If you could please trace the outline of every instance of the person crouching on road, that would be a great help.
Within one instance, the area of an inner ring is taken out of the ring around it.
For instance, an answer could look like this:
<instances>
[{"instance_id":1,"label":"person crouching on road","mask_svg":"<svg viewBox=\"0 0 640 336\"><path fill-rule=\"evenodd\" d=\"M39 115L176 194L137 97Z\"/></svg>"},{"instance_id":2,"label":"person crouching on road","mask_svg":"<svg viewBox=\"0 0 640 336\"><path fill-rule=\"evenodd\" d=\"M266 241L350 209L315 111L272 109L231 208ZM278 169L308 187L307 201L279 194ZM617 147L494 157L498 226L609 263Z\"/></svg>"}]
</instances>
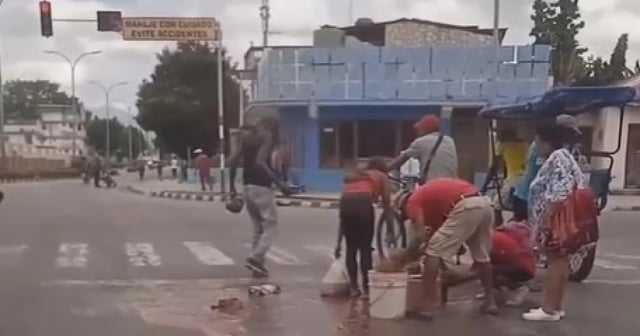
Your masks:
<instances>
[{"instance_id":1,"label":"person crouching on road","mask_svg":"<svg viewBox=\"0 0 640 336\"><path fill-rule=\"evenodd\" d=\"M424 306L422 311L408 313L409 317L424 319L431 319L435 309L437 278L442 260L449 260L456 256L461 247L466 242L478 271L484 294L484 301L480 309L485 313L492 314L497 313L497 307L493 291L493 279L490 259L491 239L494 214L491 199L481 196L477 188L469 182L455 178L437 178L417 188L407 201L407 214L412 223L412 230L415 234L415 239L424 242L423 271L422 278L423 284ZM428 238L429 232L433 232L432 236Z\"/></svg>"},{"instance_id":2,"label":"person crouching on road","mask_svg":"<svg viewBox=\"0 0 640 336\"><path fill-rule=\"evenodd\" d=\"M346 265L351 287L350 293L352 297L357 297L364 293L367 298L369 291L368 273L372 266L372 244L374 233L375 212L373 207L374 203L381 199L385 209L385 213L390 214L390 190L388 177L385 173L386 165L383 159L375 158L369 161L365 170L357 169L345 175L344 184L339 204L339 228L338 241L335 253L336 260L341 254L341 241L344 236L346 243ZM358 284L358 263L357 258L358 254L360 259L359 266L362 278L362 292Z\"/></svg>"},{"instance_id":3,"label":"person crouching on road","mask_svg":"<svg viewBox=\"0 0 640 336\"><path fill-rule=\"evenodd\" d=\"M531 232L526 223L518 222L509 222L498 228L492 234L492 245L490 255L493 272L494 289L505 294L505 306L520 306L529 293L529 288L526 283L533 279L535 275L536 267L531 244ZM477 279L479 275L475 272L457 272L447 269L442 272L442 283L444 288L450 288Z\"/></svg>"}]
</instances>

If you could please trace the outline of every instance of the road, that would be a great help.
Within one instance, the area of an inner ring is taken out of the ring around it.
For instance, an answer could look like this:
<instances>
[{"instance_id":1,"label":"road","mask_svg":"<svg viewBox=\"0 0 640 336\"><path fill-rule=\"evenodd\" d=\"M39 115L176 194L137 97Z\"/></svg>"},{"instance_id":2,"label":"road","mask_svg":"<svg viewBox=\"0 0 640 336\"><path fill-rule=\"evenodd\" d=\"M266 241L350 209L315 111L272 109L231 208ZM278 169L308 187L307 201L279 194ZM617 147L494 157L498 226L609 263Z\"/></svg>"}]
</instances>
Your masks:
<instances>
[{"instance_id":1,"label":"road","mask_svg":"<svg viewBox=\"0 0 640 336\"><path fill-rule=\"evenodd\" d=\"M422 331L455 335L537 335L602 335L615 326L616 335L638 335L637 300L640 295L640 248L637 243L640 232L635 213L607 213L602 218L602 237L596 269L586 284L571 285L566 320L559 324L545 325L526 323L517 318L524 308L505 309L499 317L480 317L473 312L467 299L461 296L435 323L369 321L360 317L361 305L321 301L317 294L317 284L331 260L331 251L335 240L336 214L333 210L298 208L280 208L280 229L278 242L268 261L274 280L284 288L280 295L248 300L245 287L251 282L243 265L250 236L250 225L246 216L227 213L220 204L146 198L116 190L95 189L74 181L0 185L7 197L0 207L0 335L97 335L186 335L203 336L232 335L407 335ZM239 314L214 313L207 308L219 298L238 297L246 303Z\"/></svg>"}]
</instances>

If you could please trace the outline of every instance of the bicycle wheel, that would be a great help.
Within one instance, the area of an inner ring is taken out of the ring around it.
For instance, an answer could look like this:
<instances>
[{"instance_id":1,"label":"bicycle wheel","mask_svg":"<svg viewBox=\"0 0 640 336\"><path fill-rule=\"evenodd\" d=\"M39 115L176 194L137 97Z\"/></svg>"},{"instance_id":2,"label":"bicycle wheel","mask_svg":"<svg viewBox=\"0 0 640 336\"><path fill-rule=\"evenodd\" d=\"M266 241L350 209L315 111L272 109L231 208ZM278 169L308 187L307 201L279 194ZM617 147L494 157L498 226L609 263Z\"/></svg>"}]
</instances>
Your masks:
<instances>
[{"instance_id":1,"label":"bicycle wheel","mask_svg":"<svg viewBox=\"0 0 640 336\"><path fill-rule=\"evenodd\" d=\"M407 234L405 224L395 213L392 217L394 222L389 225L385 219L386 217L384 212L378 217L377 222L375 235L376 237L376 248L380 259L386 258L391 250L407 247Z\"/></svg>"}]
</instances>

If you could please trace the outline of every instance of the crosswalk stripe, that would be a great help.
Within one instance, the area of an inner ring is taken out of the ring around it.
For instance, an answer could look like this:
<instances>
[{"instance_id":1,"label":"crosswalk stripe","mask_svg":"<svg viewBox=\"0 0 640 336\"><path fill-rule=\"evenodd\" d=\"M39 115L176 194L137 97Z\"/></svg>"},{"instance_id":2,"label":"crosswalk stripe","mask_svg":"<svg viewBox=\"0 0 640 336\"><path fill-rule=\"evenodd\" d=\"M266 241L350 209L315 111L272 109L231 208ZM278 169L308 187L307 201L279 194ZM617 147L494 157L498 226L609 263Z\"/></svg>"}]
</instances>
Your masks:
<instances>
[{"instance_id":1,"label":"crosswalk stripe","mask_svg":"<svg viewBox=\"0 0 640 336\"><path fill-rule=\"evenodd\" d=\"M605 260L601 259L598 259L593 263L597 266L605 269L614 270L637 270L637 267L626 265L620 264Z\"/></svg>"},{"instance_id":2,"label":"crosswalk stripe","mask_svg":"<svg viewBox=\"0 0 640 336\"><path fill-rule=\"evenodd\" d=\"M83 268L87 266L88 259L87 259L89 250L88 249L88 244L84 243L67 243L59 245L58 256L56 260L56 266L63 268Z\"/></svg>"},{"instance_id":3,"label":"crosswalk stripe","mask_svg":"<svg viewBox=\"0 0 640 336\"><path fill-rule=\"evenodd\" d=\"M605 254L608 258L609 257L620 259L633 260L640 260L640 256L636 255L626 255L622 254L607 253Z\"/></svg>"},{"instance_id":4,"label":"crosswalk stripe","mask_svg":"<svg viewBox=\"0 0 640 336\"><path fill-rule=\"evenodd\" d=\"M162 264L160 256L156 254L152 244L148 243L126 243L126 252L129 257L130 263L134 266L140 267L149 266L159 266Z\"/></svg>"},{"instance_id":5,"label":"crosswalk stripe","mask_svg":"<svg viewBox=\"0 0 640 336\"><path fill-rule=\"evenodd\" d=\"M233 265L234 261L222 252L209 243L200 241L186 241L182 243L195 255L198 260L204 264L212 266L225 265Z\"/></svg>"},{"instance_id":6,"label":"crosswalk stripe","mask_svg":"<svg viewBox=\"0 0 640 336\"><path fill-rule=\"evenodd\" d=\"M0 255L18 255L23 253L26 248L27 250L27 245L9 245L5 246L0 246Z\"/></svg>"},{"instance_id":7,"label":"crosswalk stripe","mask_svg":"<svg viewBox=\"0 0 640 336\"><path fill-rule=\"evenodd\" d=\"M334 249L326 245L310 245L304 247L309 250L320 254L327 257L332 258L334 257Z\"/></svg>"},{"instance_id":8,"label":"crosswalk stripe","mask_svg":"<svg viewBox=\"0 0 640 336\"><path fill-rule=\"evenodd\" d=\"M302 261L292 254L282 249L275 246L272 246L267 253L266 258L278 264L283 265L305 265L306 263ZM246 247L250 247L250 244L245 244Z\"/></svg>"}]
</instances>

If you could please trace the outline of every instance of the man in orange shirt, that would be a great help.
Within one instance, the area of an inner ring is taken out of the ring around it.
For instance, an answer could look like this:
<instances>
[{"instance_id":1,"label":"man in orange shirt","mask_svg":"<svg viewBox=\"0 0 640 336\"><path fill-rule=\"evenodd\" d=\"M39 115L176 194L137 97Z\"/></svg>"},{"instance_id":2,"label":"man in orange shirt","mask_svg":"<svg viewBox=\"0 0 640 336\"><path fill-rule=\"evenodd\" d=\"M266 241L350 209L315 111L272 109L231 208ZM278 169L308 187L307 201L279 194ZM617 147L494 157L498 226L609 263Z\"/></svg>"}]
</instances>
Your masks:
<instances>
[{"instance_id":1,"label":"man in orange shirt","mask_svg":"<svg viewBox=\"0 0 640 336\"><path fill-rule=\"evenodd\" d=\"M437 277L442 260L452 259L466 242L478 272L484 293L484 301L481 308L483 312L490 314L497 314L497 307L493 291L493 277L490 256L492 233L492 228L494 217L492 203L490 199L481 195L476 187L467 181L455 178L439 178L431 181L415 190L407 202L406 212L412 223L412 231L415 235L413 245L417 242L426 242L424 250L423 269L424 307L422 312L410 312L410 317L426 319L431 319L435 306L436 296Z\"/></svg>"}]
</instances>

